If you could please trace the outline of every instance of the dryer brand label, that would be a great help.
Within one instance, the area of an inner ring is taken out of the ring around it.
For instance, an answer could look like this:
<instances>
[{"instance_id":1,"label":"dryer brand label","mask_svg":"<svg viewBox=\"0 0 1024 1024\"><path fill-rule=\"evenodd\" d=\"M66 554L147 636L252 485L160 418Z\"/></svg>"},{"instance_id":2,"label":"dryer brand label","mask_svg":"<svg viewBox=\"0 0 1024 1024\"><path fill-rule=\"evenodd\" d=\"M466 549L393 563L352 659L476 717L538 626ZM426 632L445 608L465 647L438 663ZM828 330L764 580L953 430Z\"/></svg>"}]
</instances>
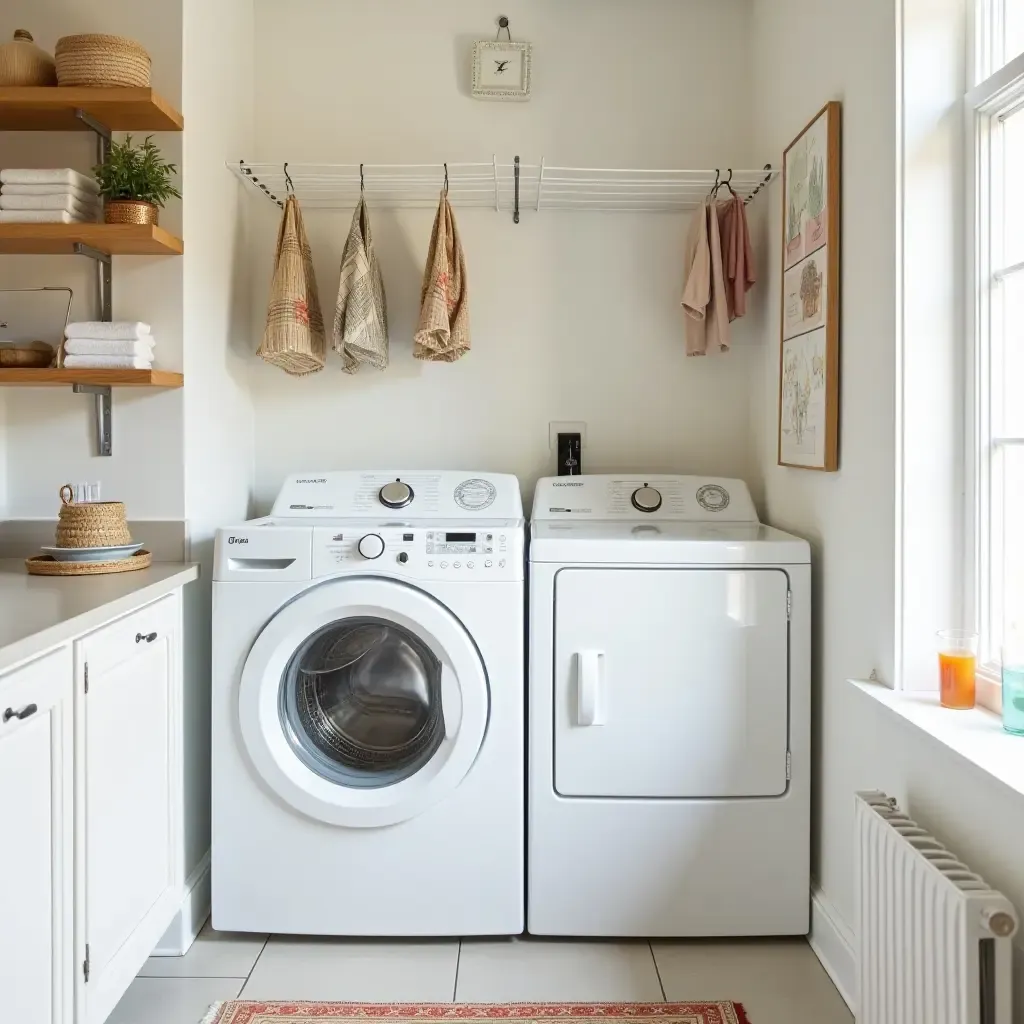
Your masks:
<instances>
[{"instance_id":1,"label":"dryer brand label","mask_svg":"<svg viewBox=\"0 0 1024 1024\"><path fill-rule=\"evenodd\" d=\"M699 487L696 496L698 502L706 511L718 512L723 510L730 504L730 497L728 491L720 485L710 484Z\"/></svg>"},{"instance_id":2,"label":"dryer brand label","mask_svg":"<svg viewBox=\"0 0 1024 1024\"><path fill-rule=\"evenodd\" d=\"M296 481L297 484L322 484L326 483L326 478L298 478Z\"/></svg>"},{"instance_id":3,"label":"dryer brand label","mask_svg":"<svg viewBox=\"0 0 1024 1024\"><path fill-rule=\"evenodd\" d=\"M556 481L552 483L552 487L573 487L578 488L584 486L583 482L562 482Z\"/></svg>"},{"instance_id":4,"label":"dryer brand label","mask_svg":"<svg viewBox=\"0 0 1024 1024\"><path fill-rule=\"evenodd\" d=\"M229 536L228 541L228 545L241 544L249 544L249 538Z\"/></svg>"}]
</instances>

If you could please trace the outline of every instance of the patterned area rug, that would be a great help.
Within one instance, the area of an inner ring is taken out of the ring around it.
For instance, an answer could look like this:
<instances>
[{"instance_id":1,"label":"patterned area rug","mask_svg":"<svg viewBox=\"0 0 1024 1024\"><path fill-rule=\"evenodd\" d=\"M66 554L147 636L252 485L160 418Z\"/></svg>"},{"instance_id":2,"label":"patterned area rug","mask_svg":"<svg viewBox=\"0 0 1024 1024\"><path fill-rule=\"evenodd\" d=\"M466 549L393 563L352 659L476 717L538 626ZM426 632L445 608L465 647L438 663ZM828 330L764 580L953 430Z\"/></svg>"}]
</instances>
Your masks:
<instances>
[{"instance_id":1,"label":"patterned area rug","mask_svg":"<svg viewBox=\"0 0 1024 1024\"><path fill-rule=\"evenodd\" d=\"M605 1024L622 1021L632 1024L751 1024L740 1004L729 1002L695 1003L599 1003L393 1004L358 1004L354 1003L230 1001L213 1005L201 1024L373 1024L380 1021L389 1024L429 1024L452 1021L456 1024L489 1024L494 1021L520 1021L530 1024L546 1019L564 1021L568 1024Z\"/></svg>"}]
</instances>

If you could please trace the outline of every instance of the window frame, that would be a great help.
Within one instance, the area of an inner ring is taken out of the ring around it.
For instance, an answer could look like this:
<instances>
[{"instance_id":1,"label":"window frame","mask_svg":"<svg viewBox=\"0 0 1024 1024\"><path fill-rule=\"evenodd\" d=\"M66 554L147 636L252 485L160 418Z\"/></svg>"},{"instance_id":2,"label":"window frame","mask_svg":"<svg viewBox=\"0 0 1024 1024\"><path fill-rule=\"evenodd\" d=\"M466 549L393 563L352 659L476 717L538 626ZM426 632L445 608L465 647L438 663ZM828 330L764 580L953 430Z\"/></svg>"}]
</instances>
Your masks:
<instances>
[{"instance_id":1,"label":"window frame","mask_svg":"<svg viewBox=\"0 0 1024 1024\"><path fill-rule=\"evenodd\" d=\"M967 222L966 226L967 278L964 420L964 594L966 622L974 622L982 644L977 675L979 703L993 711L1001 711L1001 683L998 653L987 650L996 614L992 550L996 506L990 469L995 445L1021 444L1021 439L1001 438L993 434L991 398L993 324L999 313L994 296L1006 271L1024 273L1024 264L994 267L995 226L999 215L996 205L1000 193L999 122L1024 107L1024 52L993 70L995 53L1003 54L1003 10L1006 0L980 0L977 11L968 80L974 83L965 96Z\"/></svg>"}]
</instances>

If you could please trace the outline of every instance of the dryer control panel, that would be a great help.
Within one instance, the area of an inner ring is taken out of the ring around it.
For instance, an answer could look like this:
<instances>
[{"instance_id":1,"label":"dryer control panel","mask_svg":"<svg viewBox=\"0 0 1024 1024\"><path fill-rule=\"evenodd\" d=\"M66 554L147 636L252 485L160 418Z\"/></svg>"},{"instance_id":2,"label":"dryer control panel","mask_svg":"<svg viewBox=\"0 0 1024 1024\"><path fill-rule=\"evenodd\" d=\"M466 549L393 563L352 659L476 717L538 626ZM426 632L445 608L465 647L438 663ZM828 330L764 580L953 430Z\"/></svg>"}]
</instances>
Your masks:
<instances>
[{"instance_id":1,"label":"dryer control panel","mask_svg":"<svg viewBox=\"0 0 1024 1024\"><path fill-rule=\"evenodd\" d=\"M536 487L532 516L532 520L606 520L759 523L758 516L745 483L737 479L658 474L648 475L584 475L572 477L552 477L541 479Z\"/></svg>"}]
</instances>

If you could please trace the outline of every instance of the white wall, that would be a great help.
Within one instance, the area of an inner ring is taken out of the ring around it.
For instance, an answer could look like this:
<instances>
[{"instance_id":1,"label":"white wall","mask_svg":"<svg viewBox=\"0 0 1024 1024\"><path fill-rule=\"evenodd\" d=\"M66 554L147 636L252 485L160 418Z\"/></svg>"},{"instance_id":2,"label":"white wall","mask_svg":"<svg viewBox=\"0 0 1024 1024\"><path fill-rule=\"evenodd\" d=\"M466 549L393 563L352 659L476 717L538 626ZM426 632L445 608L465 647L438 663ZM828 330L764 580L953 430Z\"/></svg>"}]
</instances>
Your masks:
<instances>
[{"instance_id":1,"label":"white wall","mask_svg":"<svg viewBox=\"0 0 1024 1024\"><path fill-rule=\"evenodd\" d=\"M337 355L313 378L291 379L275 367L255 365L252 374L256 422L257 499L270 502L284 475L297 469L387 465L477 467L518 473L528 498L534 480L555 467L548 445L549 420L584 420L589 426L583 466L591 471L637 468L750 475L752 457L747 375L761 367L745 321L736 325L734 350L722 358L686 359L680 301L686 218L677 216L524 212L521 223L483 209L457 212L468 260L474 350L455 365L424 365L411 358L422 272L433 212L375 210L370 212L389 301L392 365L384 374L343 375ZM284 7L278 0L256 0L256 153L237 154L253 160L305 162L434 162L547 157L549 163L628 167L761 166L766 158L751 145L748 0L562 0L518 0L504 6L514 36L534 43L534 96L528 104L483 103L468 95L471 41L494 36L496 11L471 0L393 0L385 4L343 0L299 0ZM326 320L333 315L340 254L352 212L306 212ZM258 195L251 199L254 289L254 351L262 328L279 211Z\"/></svg>"},{"instance_id":2,"label":"white wall","mask_svg":"<svg viewBox=\"0 0 1024 1024\"><path fill-rule=\"evenodd\" d=\"M209 713L211 585L214 535L219 526L244 520L248 515L253 473L253 420L248 385L250 291L242 196L224 161L252 145L253 0L183 0L182 110L186 124L183 145L183 213L186 250L183 265L184 472L182 484L189 537L189 559L200 562L200 580L190 588L185 621L190 683L186 695L187 870L192 871L209 847L210 752Z\"/></svg>"},{"instance_id":3,"label":"white wall","mask_svg":"<svg viewBox=\"0 0 1024 1024\"><path fill-rule=\"evenodd\" d=\"M948 26L957 19L954 1L906 0L907 79L897 78L895 1L853 5L840 0L754 0L755 138L773 161L827 99L843 102L841 391L840 472L826 475L776 466L780 203L771 205L770 288L765 289L763 386L757 420L760 474L770 521L811 539L814 551L815 612L813 635L815 775L813 863L817 881L815 926L835 924L832 934L815 934L818 945L833 954L841 985L856 999L851 950L842 946L854 926L853 795L856 789L885 789L1011 899L1024 908L1023 826L1011 792L845 682L875 672L883 681L893 681L896 635L897 515L897 280L903 280L895 261L898 228L906 233L909 253L924 255L910 281L906 336L920 367L928 340L936 345L928 380L943 382L951 367L947 346L958 310L954 288L946 288L936 309L927 311L928 274L949 274L951 249L957 236L957 175L935 170L957 152L949 75L963 72ZM911 488L935 481L929 453L912 453ZM816 47L791 47L811 21L829 26ZM902 204L896 174L897 154L907 162L907 202ZM906 126L897 123L897 97L906 94ZM925 589L948 574L948 566L916 585ZM913 171L928 170L916 195ZM952 447L947 435L934 435L932 443Z\"/></svg>"},{"instance_id":4,"label":"white wall","mask_svg":"<svg viewBox=\"0 0 1024 1024\"><path fill-rule=\"evenodd\" d=\"M181 519L184 515L183 473L183 397L181 391L115 391L113 406L113 457L96 457L93 400L67 389L6 389L6 506L2 511L9 517L56 516L59 486L68 481L101 481L103 498L126 500L133 518ZM144 5L123 0L92 0L88 4L62 0L4 0L4 25L29 28L38 44L51 52L59 36L80 32L113 32L141 40L153 58L153 85L176 107L181 103L181 6L178 2ZM158 341L157 364L179 370L182 359L182 263L181 259L127 257L114 259L113 316L151 322ZM0 280L6 288L47 284L73 287L72 319L90 319L96 316L94 264L84 256L18 256L0 257ZM93 133L4 133L0 139L0 166L71 166L87 172L97 160ZM181 164L181 136L170 132L154 138L170 161ZM174 201L161 216L161 224L178 234L181 227L180 204Z\"/></svg>"}]
</instances>

